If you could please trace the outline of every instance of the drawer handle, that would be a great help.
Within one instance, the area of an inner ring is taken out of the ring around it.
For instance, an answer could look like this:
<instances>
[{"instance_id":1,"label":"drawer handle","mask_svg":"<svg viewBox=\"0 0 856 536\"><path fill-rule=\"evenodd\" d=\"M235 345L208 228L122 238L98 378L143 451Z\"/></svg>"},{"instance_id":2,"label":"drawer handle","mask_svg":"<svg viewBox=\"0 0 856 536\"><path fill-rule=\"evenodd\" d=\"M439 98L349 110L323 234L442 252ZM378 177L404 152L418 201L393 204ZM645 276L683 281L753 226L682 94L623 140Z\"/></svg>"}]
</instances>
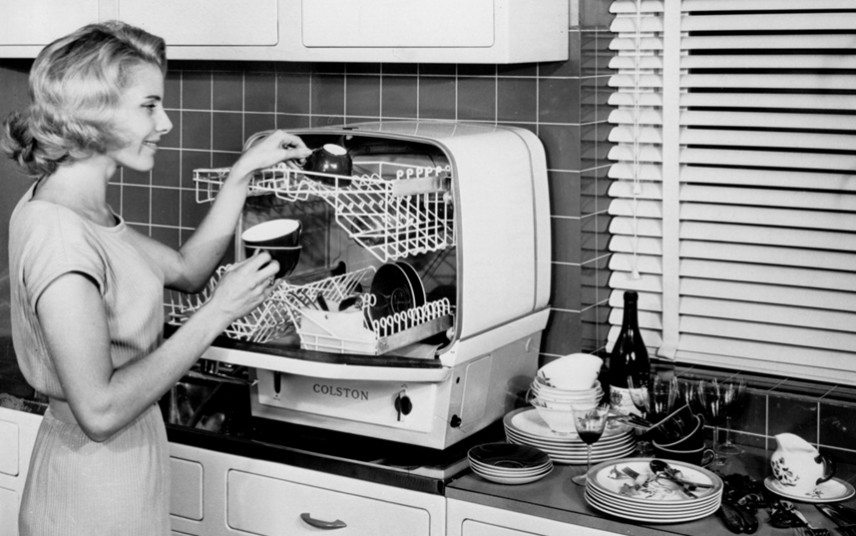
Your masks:
<instances>
[{"instance_id":1,"label":"drawer handle","mask_svg":"<svg viewBox=\"0 0 856 536\"><path fill-rule=\"evenodd\" d=\"M346 523L338 519L334 521L325 521L313 518L310 513L301 513L300 518L307 524L316 528L327 530L341 529L347 527Z\"/></svg>"}]
</instances>

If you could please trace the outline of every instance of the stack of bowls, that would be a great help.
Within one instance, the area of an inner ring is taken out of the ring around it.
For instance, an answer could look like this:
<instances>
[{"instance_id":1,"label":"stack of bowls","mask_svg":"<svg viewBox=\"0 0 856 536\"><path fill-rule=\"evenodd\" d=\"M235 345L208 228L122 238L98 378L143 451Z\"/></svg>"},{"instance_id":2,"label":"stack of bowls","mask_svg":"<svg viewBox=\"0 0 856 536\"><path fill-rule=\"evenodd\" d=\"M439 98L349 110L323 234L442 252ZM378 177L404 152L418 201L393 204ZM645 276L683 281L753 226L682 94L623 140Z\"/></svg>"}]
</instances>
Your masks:
<instances>
[{"instance_id":1,"label":"stack of bowls","mask_svg":"<svg viewBox=\"0 0 856 536\"><path fill-rule=\"evenodd\" d=\"M529 402L537 409L539 415L551 430L558 433L566 434L575 432L573 417L573 407L588 408L594 407L603 396L603 391L599 381L595 380L591 386L586 388L562 388L551 385L539 375L535 376L530 388Z\"/></svg>"}]
</instances>

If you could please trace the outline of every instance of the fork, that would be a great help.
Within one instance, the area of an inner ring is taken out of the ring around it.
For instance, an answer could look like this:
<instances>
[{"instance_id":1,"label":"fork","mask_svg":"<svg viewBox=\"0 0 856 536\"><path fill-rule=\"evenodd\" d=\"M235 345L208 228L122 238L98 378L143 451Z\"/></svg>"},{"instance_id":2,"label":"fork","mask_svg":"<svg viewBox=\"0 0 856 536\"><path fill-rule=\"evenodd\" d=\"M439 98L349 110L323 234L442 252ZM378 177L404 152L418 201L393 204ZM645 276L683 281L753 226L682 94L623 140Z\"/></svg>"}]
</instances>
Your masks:
<instances>
[{"instance_id":1,"label":"fork","mask_svg":"<svg viewBox=\"0 0 856 536\"><path fill-rule=\"evenodd\" d=\"M813 527L802 513L794 508L790 512L799 519L805 526L794 528L794 536L831 536L831 533L829 529L817 527Z\"/></svg>"},{"instance_id":2,"label":"fork","mask_svg":"<svg viewBox=\"0 0 856 536\"><path fill-rule=\"evenodd\" d=\"M816 508L830 519L836 524L836 531L842 536L856 536L856 524L851 523L849 519L844 517L842 512L836 509L834 505L822 504L815 504Z\"/></svg>"}]
</instances>

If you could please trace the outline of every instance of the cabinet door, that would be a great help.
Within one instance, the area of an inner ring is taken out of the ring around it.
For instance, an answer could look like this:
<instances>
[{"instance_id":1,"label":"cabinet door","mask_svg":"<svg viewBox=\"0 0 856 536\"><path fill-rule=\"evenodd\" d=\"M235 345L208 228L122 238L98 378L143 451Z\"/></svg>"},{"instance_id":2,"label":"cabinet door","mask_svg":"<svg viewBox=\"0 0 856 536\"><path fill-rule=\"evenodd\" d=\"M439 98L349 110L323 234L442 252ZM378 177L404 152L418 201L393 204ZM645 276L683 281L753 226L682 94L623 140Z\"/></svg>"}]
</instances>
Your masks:
<instances>
[{"instance_id":1,"label":"cabinet door","mask_svg":"<svg viewBox=\"0 0 856 536\"><path fill-rule=\"evenodd\" d=\"M383 501L261 475L232 470L227 476L227 525L233 529L267 536L314 534L321 530L335 529L338 534L373 536L386 535L428 536L430 532L430 518L428 512L422 509Z\"/></svg>"},{"instance_id":2,"label":"cabinet door","mask_svg":"<svg viewBox=\"0 0 856 536\"><path fill-rule=\"evenodd\" d=\"M507 509L491 507L454 499L447 499L447 536L566 536L570 534L577 536L619 536L614 533L592 528L580 526L512 511Z\"/></svg>"},{"instance_id":3,"label":"cabinet door","mask_svg":"<svg viewBox=\"0 0 856 536\"><path fill-rule=\"evenodd\" d=\"M278 43L278 0L148 0L144 2L137 0L118 0L118 15L121 20L141 27L164 38L168 46L272 46Z\"/></svg>"},{"instance_id":4,"label":"cabinet door","mask_svg":"<svg viewBox=\"0 0 856 536\"><path fill-rule=\"evenodd\" d=\"M86 24L99 21L99 0L76 0L72 2L57 0L0 0L0 45L30 46L35 45L42 46Z\"/></svg>"},{"instance_id":5,"label":"cabinet door","mask_svg":"<svg viewBox=\"0 0 856 536\"><path fill-rule=\"evenodd\" d=\"M0 487L0 536L18 536L17 523L18 511L20 498L18 492Z\"/></svg>"}]
</instances>

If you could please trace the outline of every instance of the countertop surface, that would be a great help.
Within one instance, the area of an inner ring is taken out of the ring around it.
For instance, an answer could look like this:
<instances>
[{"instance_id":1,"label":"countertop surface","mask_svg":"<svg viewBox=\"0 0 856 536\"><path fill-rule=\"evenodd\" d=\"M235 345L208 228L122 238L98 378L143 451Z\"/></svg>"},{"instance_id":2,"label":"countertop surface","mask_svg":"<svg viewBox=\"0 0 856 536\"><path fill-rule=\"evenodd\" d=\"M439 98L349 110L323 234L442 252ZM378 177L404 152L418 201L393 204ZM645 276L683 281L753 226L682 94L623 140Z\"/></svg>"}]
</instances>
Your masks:
<instances>
[{"instance_id":1,"label":"countertop surface","mask_svg":"<svg viewBox=\"0 0 856 536\"><path fill-rule=\"evenodd\" d=\"M446 497L459 499L554 520L623 534L644 536L669 534L688 535L731 535L717 514L687 523L647 524L633 522L601 513L588 505L584 497L584 487L571 482L572 477L585 471L585 466L567 465L556 465L551 473L539 481L522 485L503 485L490 482L469 471L447 485ZM768 461L763 450L749 448L743 455L729 458L726 465L713 469L720 474L738 473L745 474L761 479L768 474ZM836 526L811 504L794 502L798 510L803 513L813 526L832 529ZM774 528L768 522L767 510L759 510L757 515L759 526L756 536L791 536L794 530ZM853 482L854 473L845 467L844 479ZM852 498L842 504L852 507L856 506L856 501Z\"/></svg>"}]
</instances>

